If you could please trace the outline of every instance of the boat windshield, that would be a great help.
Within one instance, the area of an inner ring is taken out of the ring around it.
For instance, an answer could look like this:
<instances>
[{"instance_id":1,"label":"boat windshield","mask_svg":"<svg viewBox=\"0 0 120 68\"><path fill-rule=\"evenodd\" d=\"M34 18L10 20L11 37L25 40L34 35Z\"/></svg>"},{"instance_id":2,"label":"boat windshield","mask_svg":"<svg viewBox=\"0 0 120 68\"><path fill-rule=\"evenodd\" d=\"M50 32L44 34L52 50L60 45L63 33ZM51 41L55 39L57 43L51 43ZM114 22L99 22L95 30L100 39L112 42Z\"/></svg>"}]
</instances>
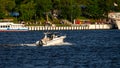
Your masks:
<instances>
[{"instance_id":1,"label":"boat windshield","mask_svg":"<svg viewBox=\"0 0 120 68\"><path fill-rule=\"evenodd\" d=\"M44 39L45 38L55 38L61 36L57 33L44 33L45 35Z\"/></svg>"},{"instance_id":2,"label":"boat windshield","mask_svg":"<svg viewBox=\"0 0 120 68\"><path fill-rule=\"evenodd\" d=\"M50 38L51 38L52 34L48 34L47 37Z\"/></svg>"}]
</instances>

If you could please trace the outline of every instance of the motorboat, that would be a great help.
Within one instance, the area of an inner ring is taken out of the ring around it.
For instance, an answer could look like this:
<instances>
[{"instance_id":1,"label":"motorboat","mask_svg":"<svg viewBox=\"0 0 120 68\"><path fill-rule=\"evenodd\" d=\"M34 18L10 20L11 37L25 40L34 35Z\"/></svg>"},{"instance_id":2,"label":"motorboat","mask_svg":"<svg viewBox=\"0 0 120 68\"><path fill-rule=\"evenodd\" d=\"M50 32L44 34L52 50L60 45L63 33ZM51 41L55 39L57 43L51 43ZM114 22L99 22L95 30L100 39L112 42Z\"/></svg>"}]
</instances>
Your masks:
<instances>
[{"instance_id":1,"label":"motorboat","mask_svg":"<svg viewBox=\"0 0 120 68\"><path fill-rule=\"evenodd\" d=\"M64 40L66 37L66 35L61 35L57 33L52 33L46 32L45 34L44 32L44 37L40 40L36 42L36 45L39 46L44 46L57 45L64 42Z\"/></svg>"},{"instance_id":2,"label":"motorboat","mask_svg":"<svg viewBox=\"0 0 120 68\"><path fill-rule=\"evenodd\" d=\"M12 22L0 22L0 31L28 31L28 30L27 26L26 28L24 24L16 24Z\"/></svg>"}]
</instances>

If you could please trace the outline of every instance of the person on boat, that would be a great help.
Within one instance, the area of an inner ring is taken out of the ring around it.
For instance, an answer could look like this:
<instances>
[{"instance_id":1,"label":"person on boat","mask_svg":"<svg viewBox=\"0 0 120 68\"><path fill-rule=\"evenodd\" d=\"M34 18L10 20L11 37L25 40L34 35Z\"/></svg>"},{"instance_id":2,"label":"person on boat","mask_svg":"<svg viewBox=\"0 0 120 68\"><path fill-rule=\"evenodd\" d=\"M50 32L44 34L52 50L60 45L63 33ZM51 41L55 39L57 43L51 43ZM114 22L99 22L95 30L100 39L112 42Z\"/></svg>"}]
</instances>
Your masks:
<instances>
[{"instance_id":1,"label":"person on boat","mask_svg":"<svg viewBox=\"0 0 120 68\"><path fill-rule=\"evenodd\" d=\"M57 37L57 35L53 34L51 36L52 39Z\"/></svg>"}]
</instances>

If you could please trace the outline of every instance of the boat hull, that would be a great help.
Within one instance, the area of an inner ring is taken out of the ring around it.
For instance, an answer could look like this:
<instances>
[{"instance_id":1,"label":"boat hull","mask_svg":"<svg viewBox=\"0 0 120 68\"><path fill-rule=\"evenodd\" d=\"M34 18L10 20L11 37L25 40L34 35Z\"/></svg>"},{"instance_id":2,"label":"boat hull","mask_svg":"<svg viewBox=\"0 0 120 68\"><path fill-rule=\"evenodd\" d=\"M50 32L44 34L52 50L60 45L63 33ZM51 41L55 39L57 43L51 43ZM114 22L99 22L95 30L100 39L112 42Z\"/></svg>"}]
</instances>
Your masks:
<instances>
[{"instance_id":1,"label":"boat hull","mask_svg":"<svg viewBox=\"0 0 120 68\"><path fill-rule=\"evenodd\" d=\"M62 37L55 38L52 40L46 42L38 41L37 40L36 45L41 46L51 46L58 45L64 42L64 39L67 37L65 36L60 36Z\"/></svg>"},{"instance_id":2,"label":"boat hull","mask_svg":"<svg viewBox=\"0 0 120 68\"><path fill-rule=\"evenodd\" d=\"M57 45L64 42L64 38L67 38L65 36L61 36L61 37L56 38L50 41L46 42L43 46L48 46L53 45Z\"/></svg>"},{"instance_id":3,"label":"boat hull","mask_svg":"<svg viewBox=\"0 0 120 68\"><path fill-rule=\"evenodd\" d=\"M18 32L21 31L19 32L27 31L29 30L0 30L0 32Z\"/></svg>"},{"instance_id":4,"label":"boat hull","mask_svg":"<svg viewBox=\"0 0 120 68\"><path fill-rule=\"evenodd\" d=\"M2 32L9 31L28 31L28 28L26 27L22 27L24 28L0 28L1 33Z\"/></svg>"},{"instance_id":5,"label":"boat hull","mask_svg":"<svg viewBox=\"0 0 120 68\"><path fill-rule=\"evenodd\" d=\"M16 24L12 22L0 22L0 31L28 31L28 27L27 27L23 24Z\"/></svg>"},{"instance_id":6,"label":"boat hull","mask_svg":"<svg viewBox=\"0 0 120 68\"><path fill-rule=\"evenodd\" d=\"M0 29L0 32L6 32L17 31L28 31L28 29Z\"/></svg>"}]
</instances>

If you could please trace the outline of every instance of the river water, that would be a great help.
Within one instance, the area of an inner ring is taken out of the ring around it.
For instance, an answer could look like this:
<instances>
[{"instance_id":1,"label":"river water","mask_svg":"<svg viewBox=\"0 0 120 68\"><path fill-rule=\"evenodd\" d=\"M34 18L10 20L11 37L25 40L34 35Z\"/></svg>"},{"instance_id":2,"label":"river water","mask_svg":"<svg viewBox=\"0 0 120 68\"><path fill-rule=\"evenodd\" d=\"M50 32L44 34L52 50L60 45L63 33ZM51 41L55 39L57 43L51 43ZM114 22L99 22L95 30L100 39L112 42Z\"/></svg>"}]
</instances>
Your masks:
<instances>
[{"instance_id":1,"label":"river water","mask_svg":"<svg viewBox=\"0 0 120 68\"><path fill-rule=\"evenodd\" d=\"M51 31L54 32L59 32L63 34L66 34L67 38L63 41L68 44L62 44L59 46L49 46L45 47L31 46L4 46L2 45L11 44L13 45L18 44L32 44L43 37L43 32L46 32L44 31L36 31L18 32L0 32L0 68L120 68L120 30L81 30L71 31L67 31L63 30L65 31Z\"/></svg>"}]
</instances>

